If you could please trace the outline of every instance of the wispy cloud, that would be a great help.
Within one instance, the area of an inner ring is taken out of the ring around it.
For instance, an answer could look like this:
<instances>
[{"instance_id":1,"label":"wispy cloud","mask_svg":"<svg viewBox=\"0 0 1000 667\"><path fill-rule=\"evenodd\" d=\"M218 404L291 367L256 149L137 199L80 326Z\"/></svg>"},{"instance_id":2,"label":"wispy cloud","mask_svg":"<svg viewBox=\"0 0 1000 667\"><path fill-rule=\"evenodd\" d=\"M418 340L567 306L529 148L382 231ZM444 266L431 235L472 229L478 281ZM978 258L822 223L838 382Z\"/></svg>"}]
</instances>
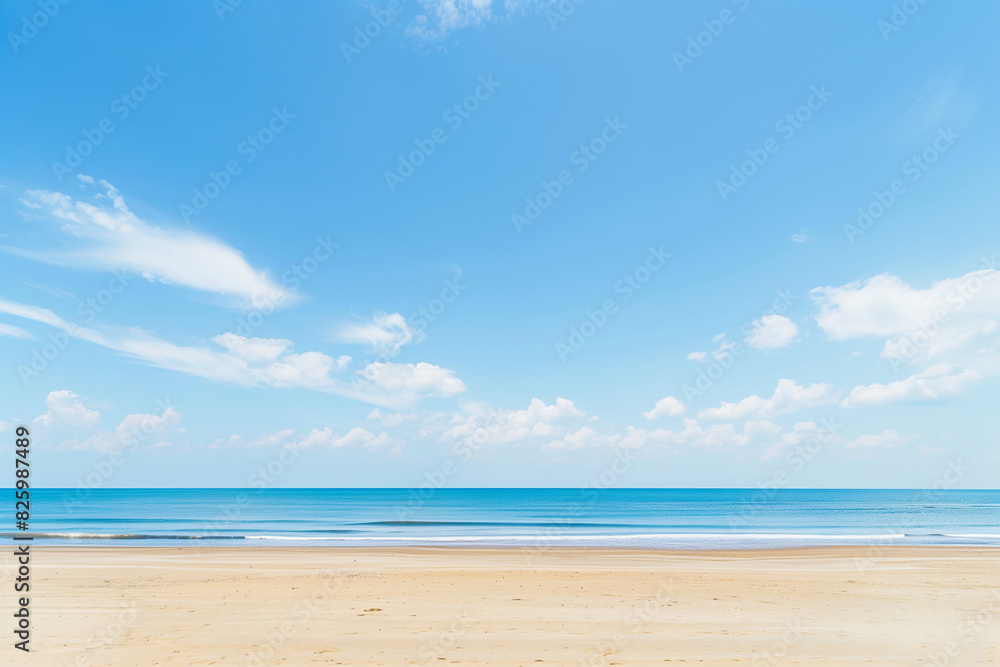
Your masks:
<instances>
[{"instance_id":1,"label":"wispy cloud","mask_svg":"<svg viewBox=\"0 0 1000 667\"><path fill-rule=\"evenodd\" d=\"M294 352L290 341L283 339L246 338L230 332L213 338L218 347L177 345L136 328L86 327L69 322L47 309L0 299L0 312L46 324L64 331L68 336L110 349L142 363L179 372L214 381L247 386L269 386L281 388L304 388L335 394L386 407L406 406L426 396L453 396L467 389L451 370L424 362L415 364L371 363L351 380L334 378L332 374L346 370L351 358L344 354L335 358L318 351Z\"/></svg>"},{"instance_id":2,"label":"wispy cloud","mask_svg":"<svg viewBox=\"0 0 1000 667\"><path fill-rule=\"evenodd\" d=\"M362 324L353 324L342 327L337 335L339 339L346 342L372 345L374 349L391 357L396 356L402 347L418 339L419 333L414 330L403 316L398 313L375 313L371 321L366 321Z\"/></svg>"},{"instance_id":3,"label":"wispy cloud","mask_svg":"<svg viewBox=\"0 0 1000 667\"><path fill-rule=\"evenodd\" d=\"M30 339L34 339L34 336L29 332L18 326L0 323L0 336L4 336L13 338Z\"/></svg>"},{"instance_id":4,"label":"wispy cloud","mask_svg":"<svg viewBox=\"0 0 1000 667\"><path fill-rule=\"evenodd\" d=\"M734 420L755 416L768 417L789 413L808 408L837 402L837 394L829 384L819 383L802 386L790 379L780 379L771 398L763 398L757 395L751 395L735 403L723 402L719 407L702 410L698 414L698 419L711 419Z\"/></svg>"},{"instance_id":5,"label":"wispy cloud","mask_svg":"<svg viewBox=\"0 0 1000 667\"><path fill-rule=\"evenodd\" d=\"M966 384L982 378L982 373L972 369L960 369L944 364L938 364L901 380L884 384L878 383L855 387L842 402L840 406L849 408L890 403L936 400L946 396L957 394Z\"/></svg>"},{"instance_id":6,"label":"wispy cloud","mask_svg":"<svg viewBox=\"0 0 1000 667\"><path fill-rule=\"evenodd\" d=\"M80 184L93 193L88 200L79 200L63 193L45 190L30 190L20 199L30 217L56 221L63 232L73 237L77 248L70 250L29 251L5 245L7 251L45 263L97 270L125 270L141 275L149 280L178 285L196 290L213 293L232 300L238 306L249 307L255 304L287 304L294 301L296 295L271 279L265 271L253 268L238 250L216 239L188 230L164 228L147 223L130 210L120 192L105 180L96 181L89 176L79 176Z\"/></svg>"}]
</instances>

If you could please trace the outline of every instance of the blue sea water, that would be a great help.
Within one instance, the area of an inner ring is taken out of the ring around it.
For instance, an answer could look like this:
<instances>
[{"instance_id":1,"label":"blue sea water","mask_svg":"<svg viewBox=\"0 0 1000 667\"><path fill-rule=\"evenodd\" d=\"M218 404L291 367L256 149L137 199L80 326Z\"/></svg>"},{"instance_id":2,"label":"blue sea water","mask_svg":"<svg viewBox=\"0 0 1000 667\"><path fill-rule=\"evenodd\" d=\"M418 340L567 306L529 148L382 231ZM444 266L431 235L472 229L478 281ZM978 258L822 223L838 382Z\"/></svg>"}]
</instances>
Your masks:
<instances>
[{"instance_id":1,"label":"blue sea water","mask_svg":"<svg viewBox=\"0 0 1000 667\"><path fill-rule=\"evenodd\" d=\"M567 546L678 549L735 549L850 544L961 545L1000 546L1000 490L788 490L730 489L343 489L32 489L30 529L36 544L117 545L172 545L431 546ZM14 531L13 491L3 506L0 538L9 543Z\"/></svg>"}]
</instances>

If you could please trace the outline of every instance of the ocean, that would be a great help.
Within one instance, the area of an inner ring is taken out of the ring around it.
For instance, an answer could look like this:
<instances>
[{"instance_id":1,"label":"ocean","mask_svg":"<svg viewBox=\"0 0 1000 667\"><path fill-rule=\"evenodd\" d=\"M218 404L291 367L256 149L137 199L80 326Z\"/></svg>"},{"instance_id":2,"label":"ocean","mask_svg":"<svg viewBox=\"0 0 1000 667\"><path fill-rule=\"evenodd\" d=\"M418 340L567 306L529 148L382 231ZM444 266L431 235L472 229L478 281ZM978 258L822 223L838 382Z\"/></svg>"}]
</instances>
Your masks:
<instances>
[{"instance_id":1,"label":"ocean","mask_svg":"<svg viewBox=\"0 0 1000 667\"><path fill-rule=\"evenodd\" d=\"M33 535L36 544L123 545L277 546L282 545L345 547L376 546L566 546L671 549L738 549L863 544L1000 546L1000 490L809 490L709 489L233 489L31 489L30 532L14 531L13 499L3 508L2 540L10 543L13 535Z\"/></svg>"}]
</instances>

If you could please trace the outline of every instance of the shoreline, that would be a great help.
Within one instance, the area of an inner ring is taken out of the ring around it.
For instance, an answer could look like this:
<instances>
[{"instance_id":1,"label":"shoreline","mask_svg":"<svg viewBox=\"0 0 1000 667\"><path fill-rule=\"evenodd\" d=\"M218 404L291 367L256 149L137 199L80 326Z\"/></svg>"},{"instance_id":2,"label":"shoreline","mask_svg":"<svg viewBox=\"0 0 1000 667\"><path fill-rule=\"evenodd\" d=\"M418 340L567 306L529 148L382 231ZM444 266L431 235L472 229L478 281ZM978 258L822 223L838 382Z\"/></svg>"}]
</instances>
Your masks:
<instances>
[{"instance_id":1,"label":"shoreline","mask_svg":"<svg viewBox=\"0 0 1000 667\"><path fill-rule=\"evenodd\" d=\"M1000 659L1000 569L995 548L879 545L750 550L691 551L606 548L487 549L464 547L201 547L183 546L77 547L32 545L32 652L52 665L170 665L471 664L634 665L750 663L792 665L833 664L933 664L932 657L953 643L960 653L954 664L987 664ZM14 558L7 549L0 561L7 587ZM13 613L12 595L0 596L0 616ZM4 649L10 665L35 663Z\"/></svg>"},{"instance_id":2,"label":"shoreline","mask_svg":"<svg viewBox=\"0 0 1000 667\"><path fill-rule=\"evenodd\" d=\"M176 545L163 545L133 544L129 539L113 544L87 544L85 539L77 544L48 544L40 540L30 542L32 550L61 551L86 550L140 550L174 552L187 550L200 552L215 551L222 553L233 550L309 552L405 553L458 552L507 553L520 551L563 552L682 555L693 556L704 554L760 555L793 552L869 551L875 549L886 551L929 550L977 551L992 552L1000 556L1000 545L928 544L869 543L805 545L766 547L732 548L664 548L597 545L593 546L540 544L500 545L484 546L480 544L413 544L356 546L336 545L256 543L254 539L236 540L232 542L252 542L228 545L211 544L199 545L195 539L178 539ZM11 541L0 543L3 549L25 543Z\"/></svg>"}]
</instances>

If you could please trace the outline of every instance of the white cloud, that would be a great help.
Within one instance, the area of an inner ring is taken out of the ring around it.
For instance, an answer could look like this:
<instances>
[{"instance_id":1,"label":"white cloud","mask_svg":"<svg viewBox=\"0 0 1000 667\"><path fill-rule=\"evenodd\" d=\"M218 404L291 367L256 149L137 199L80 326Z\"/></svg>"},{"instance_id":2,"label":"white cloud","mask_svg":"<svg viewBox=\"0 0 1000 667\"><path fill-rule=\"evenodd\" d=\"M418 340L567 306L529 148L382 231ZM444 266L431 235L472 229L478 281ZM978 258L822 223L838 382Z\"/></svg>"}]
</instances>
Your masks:
<instances>
[{"instance_id":1,"label":"white cloud","mask_svg":"<svg viewBox=\"0 0 1000 667\"><path fill-rule=\"evenodd\" d=\"M47 309L0 300L0 311L60 328L69 336L113 350L144 363L212 380L247 386L302 387L348 397L382 406L392 407L406 405L424 396L451 396L465 391L466 387L451 370L423 362L415 364L374 363L357 373L364 377L351 382L333 378L329 374L344 370L352 359L345 355L335 358L316 351L293 353L284 348L284 356L263 366L254 366L245 356L268 356L285 343L284 339L250 339L231 334L218 335L214 340L227 349L223 351L208 347L179 346L136 328L125 329L104 327L99 330L67 322ZM34 372L20 368L18 372Z\"/></svg>"},{"instance_id":2,"label":"white cloud","mask_svg":"<svg viewBox=\"0 0 1000 667\"><path fill-rule=\"evenodd\" d=\"M387 314L383 313L375 313L373 320L362 325L353 324L343 327L339 334L339 338L347 342L371 344L377 351L384 353L391 357L395 357L403 346L414 341L417 337L417 333L409 325L405 318L398 313Z\"/></svg>"},{"instance_id":3,"label":"white cloud","mask_svg":"<svg viewBox=\"0 0 1000 667\"><path fill-rule=\"evenodd\" d=\"M382 363L375 362L356 372L376 389L397 397L414 399L421 396L435 396L446 397L455 395L466 391L466 387L462 381L455 376L453 371L425 362L414 364Z\"/></svg>"},{"instance_id":4,"label":"white cloud","mask_svg":"<svg viewBox=\"0 0 1000 667\"><path fill-rule=\"evenodd\" d=\"M574 432L566 433L562 439L552 441L543 445L540 449L547 450L573 450L591 447L614 445L622 437L617 435L606 435L599 432L588 426L585 426Z\"/></svg>"},{"instance_id":5,"label":"white cloud","mask_svg":"<svg viewBox=\"0 0 1000 667\"><path fill-rule=\"evenodd\" d=\"M716 419L732 421L754 416L771 417L825 404L836 402L838 397L830 384L818 383L805 386L800 385L789 379L781 379L771 397L766 399L756 395L752 395L735 403L723 402L719 407L702 410L698 414L698 419Z\"/></svg>"},{"instance_id":6,"label":"white cloud","mask_svg":"<svg viewBox=\"0 0 1000 667\"><path fill-rule=\"evenodd\" d=\"M698 447L746 446L753 439L746 431L738 432L732 423L718 424L703 429L694 419L686 418L683 420L684 428L680 431L658 429L650 431L632 426L626 427L626 435L616 444L620 447L632 449L658 445L684 445ZM751 424L751 433L754 428Z\"/></svg>"},{"instance_id":7,"label":"white cloud","mask_svg":"<svg viewBox=\"0 0 1000 667\"><path fill-rule=\"evenodd\" d=\"M831 340L839 341L868 337L885 338L881 358L914 363L927 360L940 360L946 355L953 354L1000 330L1000 280L996 280L997 270L986 268L936 282L926 289L915 289L896 276L882 274L861 282L853 282L840 287L819 287L810 292L819 307L816 322ZM991 260L986 265L996 264Z\"/></svg>"},{"instance_id":8,"label":"white cloud","mask_svg":"<svg viewBox=\"0 0 1000 667\"><path fill-rule=\"evenodd\" d=\"M808 237L806 233L795 233L797 234L792 234L790 238L793 242L798 243L802 243L806 241Z\"/></svg>"},{"instance_id":9,"label":"white cloud","mask_svg":"<svg viewBox=\"0 0 1000 667\"><path fill-rule=\"evenodd\" d=\"M621 448L635 449L653 445L674 444L679 445L700 434L702 430L694 419L684 419L684 428L681 432L665 429L648 430L632 426L627 426L625 435L618 444Z\"/></svg>"},{"instance_id":10,"label":"white cloud","mask_svg":"<svg viewBox=\"0 0 1000 667\"><path fill-rule=\"evenodd\" d=\"M900 446L911 440L912 436L901 435L894 429L886 429L881 434L865 435L860 436L847 444L847 448L853 449L858 448L868 449L875 448L888 448Z\"/></svg>"},{"instance_id":11,"label":"white cloud","mask_svg":"<svg viewBox=\"0 0 1000 667\"><path fill-rule=\"evenodd\" d=\"M753 321L751 325L751 331L745 339L746 344L751 347L761 349L785 348L794 341L798 334L798 329L796 324L786 317L775 314L770 314Z\"/></svg>"},{"instance_id":12,"label":"white cloud","mask_svg":"<svg viewBox=\"0 0 1000 667\"><path fill-rule=\"evenodd\" d=\"M181 417L174 408L168 407L160 414L134 414L126 416L113 432L101 431L86 438L82 441L71 441L64 446L75 451L95 451L107 453L146 444L153 446L165 444L157 441L166 435L171 426L179 422Z\"/></svg>"},{"instance_id":13,"label":"white cloud","mask_svg":"<svg viewBox=\"0 0 1000 667\"><path fill-rule=\"evenodd\" d=\"M404 413L400 412L394 413L384 414L379 408L375 408L368 414L367 419L380 421L383 426L388 427L394 427L405 422L414 420L418 417L417 413Z\"/></svg>"},{"instance_id":14,"label":"white cloud","mask_svg":"<svg viewBox=\"0 0 1000 667\"><path fill-rule=\"evenodd\" d=\"M324 448L335 449L345 447L363 447L369 449L374 449L394 442L387 432L382 432L377 435L361 427L355 427L342 435L337 435L331 428L315 429L304 435L300 435L290 428L254 438L248 441L238 434L230 437L227 446L239 446L250 448L281 446L293 450L300 450L312 448Z\"/></svg>"},{"instance_id":15,"label":"white cloud","mask_svg":"<svg viewBox=\"0 0 1000 667\"><path fill-rule=\"evenodd\" d=\"M229 351L233 355L248 362L271 361L277 358L288 348L293 344L290 340L283 339L248 338L232 333L227 333L215 336L212 340Z\"/></svg>"},{"instance_id":16,"label":"white cloud","mask_svg":"<svg viewBox=\"0 0 1000 667\"><path fill-rule=\"evenodd\" d=\"M279 361L269 364L263 369L263 373L274 386L281 387L300 387L315 388L321 390L334 384L329 374L344 369L350 361L350 357L342 356L337 359L316 351L311 351L299 354L288 354Z\"/></svg>"},{"instance_id":17,"label":"white cloud","mask_svg":"<svg viewBox=\"0 0 1000 667\"><path fill-rule=\"evenodd\" d=\"M25 339L34 339L34 336L23 328L12 325L4 324L0 323L0 336Z\"/></svg>"},{"instance_id":18,"label":"white cloud","mask_svg":"<svg viewBox=\"0 0 1000 667\"><path fill-rule=\"evenodd\" d=\"M933 400L958 393L965 384L981 378L983 374L973 369L958 369L942 363L898 381L882 384L863 385L855 387L841 403L842 407L855 407L897 402Z\"/></svg>"},{"instance_id":19,"label":"white cloud","mask_svg":"<svg viewBox=\"0 0 1000 667\"><path fill-rule=\"evenodd\" d=\"M801 444L810 438L821 438L825 440L833 435L821 430L813 421L801 421L794 424L792 431L782 434L779 440L773 442L760 458L761 461L765 461L775 458L785 449Z\"/></svg>"},{"instance_id":20,"label":"white cloud","mask_svg":"<svg viewBox=\"0 0 1000 667\"><path fill-rule=\"evenodd\" d=\"M703 431L696 439L694 444L701 446L722 446L727 445L744 446L750 442L750 437L745 434L737 432L732 423L714 425Z\"/></svg>"},{"instance_id":21,"label":"white cloud","mask_svg":"<svg viewBox=\"0 0 1000 667\"><path fill-rule=\"evenodd\" d=\"M780 426L768 420L757 420L755 421L747 421L744 425L743 432L752 439L775 435L781 431Z\"/></svg>"},{"instance_id":22,"label":"white cloud","mask_svg":"<svg viewBox=\"0 0 1000 667\"><path fill-rule=\"evenodd\" d=\"M43 190L28 190L23 201L35 215L47 215L59 221L63 230L74 237L75 245L83 245L82 249L66 252L59 251L33 252L11 249L7 250L40 261L61 266L73 266L97 270L124 270L142 275L148 279L179 285L232 298L242 306L268 304L272 307L290 304L296 295L271 279L266 272L254 269L239 251L220 241L189 230L161 228L143 221L129 209L119 191L107 181L80 176L81 182L98 187L91 201L80 201L62 193Z\"/></svg>"},{"instance_id":23,"label":"white cloud","mask_svg":"<svg viewBox=\"0 0 1000 667\"><path fill-rule=\"evenodd\" d=\"M729 355L731 349L735 348L736 344L727 340L725 334L723 333L713 337L712 342L718 343L718 347L713 351L709 352L701 351L695 351L688 354L686 359L702 363L707 363L713 360L719 360Z\"/></svg>"},{"instance_id":24,"label":"white cloud","mask_svg":"<svg viewBox=\"0 0 1000 667\"><path fill-rule=\"evenodd\" d=\"M229 446L239 445L251 449L273 447L279 445L284 445L289 444L296 432L292 429L287 429L257 437L245 442L241 435L233 435L229 440Z\"/></svg>"},{"instance_id":25,"label":"white cloud","mask_svg":"<svg viewBox=\"0 0 1000 667\"><path fill-rule=\"evenodd\" d=\"M541 399L533 398L525 410L490 412L480 405L468 405L466 414L457 414L452 417L449 426L441 435L441 440L446 441L458 440L479 446L488 441L494 443L551 442L568 434L568 425L586 417L586 413L576 408L572 401L558 397L554 404L546 405Z\"/></svg>"},{"instance_id":26,"label":"white cloud","mask_svg":"<svg viewBox=\"0 0 1000 667\"><path fill-rule=\"evenodd\" d=\"M676 417L684 414L685 410L684 404L678 399L672 396L667 396L657 402L652 410L641 413L647 420L654 420L666 416Z\"/></svg>"},{"instance_id":27,"label":"white cloud","mask_svg":"<svg viewBox=\"0 0 1000 667\"><path fill-rule=\"evenodd\" d=\"M371 432L361 427L355 427L346 434L338 438L332 438L330 446L334 448L349 446L362 446L369 449L375 449L391 441L387 433L383 432L377 436Z\"/></svg>"},{"instance_id":28,"label":"white cloud","mask_svg":"<svg viewBox=\"0 0 1000 667\"><path fill-rule=\"evenodd\" d=\"M454 30L470 26L477 26L490 19L493 0L421 0L421 11L406 29L406 35L426 41L433 41L441 39Z\"/></svg>"},{"instance_id":29,"label":"white cloud","mask_svg":"<svg viewBox=\"0 0 1000 667\"><path fill-rule=\"evenodd\" d=\"M47 428L83 428L95 426L100 422L100 413L85 407L78 395L71 391L65 390L51 391L45 400L47 412L34 420L35 425Z\"/></svg>"}]
</instances>

